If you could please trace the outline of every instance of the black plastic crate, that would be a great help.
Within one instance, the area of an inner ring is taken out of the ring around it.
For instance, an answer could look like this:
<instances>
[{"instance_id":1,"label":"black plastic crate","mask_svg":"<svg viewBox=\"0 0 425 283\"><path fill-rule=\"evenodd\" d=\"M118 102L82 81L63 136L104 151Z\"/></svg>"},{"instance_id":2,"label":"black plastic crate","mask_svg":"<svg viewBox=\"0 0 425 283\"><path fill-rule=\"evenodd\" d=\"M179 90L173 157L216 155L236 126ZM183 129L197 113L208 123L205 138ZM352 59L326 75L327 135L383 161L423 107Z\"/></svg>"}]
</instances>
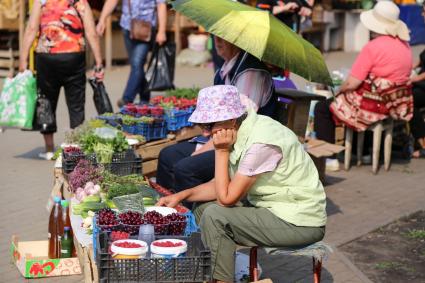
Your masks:
<instances>
[{"instance_id":1,"label":"black plastic crate","mask_svg":"<svg viewBox=\"0 0 425 283\"><path fill-rule=\"evenodd\" d=\"M121 153L114 153L112 157L112 162L105 164L101 164L105 169L116 175L123 176L133 174L142 174L142 159L134 150L130 149ZM63 152L62 155L62 167L65 173L68 174L72 172L80 160L83 159L87 160L94 165L98 165L96 154L90 154L86 155L82 153L78 155L73 154L72 156L68 155Z\"/></svg>"},{"instance_id":2,"label":"black plastic crate","mask_svg":"<svg viewBox=\"0 0 425 283\"><path fill-rule=\"evenodd\" d=\"M99 275L99 282L158 282L162 283L181 282L207 282L212 280L211 271L211 258L210 253L203 245L200 233L193 233L190 237L180 236L172 236L172 238L185 240L188 245L188 250L185 257L169 259L157 258L131 259L113 259L108 252L109 243L108 233L102 232L97 235L96 254L96 262ZM156 239L170 238L170 236L157 236Z\"/></svg>"}]
</instances>

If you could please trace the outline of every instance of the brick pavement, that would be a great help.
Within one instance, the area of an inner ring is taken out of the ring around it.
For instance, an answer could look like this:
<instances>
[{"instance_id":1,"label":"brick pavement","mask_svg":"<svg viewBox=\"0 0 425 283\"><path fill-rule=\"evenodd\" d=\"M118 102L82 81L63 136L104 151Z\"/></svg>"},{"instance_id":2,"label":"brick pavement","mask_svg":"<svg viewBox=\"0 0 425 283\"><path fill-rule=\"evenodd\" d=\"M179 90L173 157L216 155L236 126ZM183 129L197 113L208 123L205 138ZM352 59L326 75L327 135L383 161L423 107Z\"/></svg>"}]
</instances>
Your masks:
<instances>
[{"instance_id":1,"label":"brick pavement","mask_svg":"<svg viewBox=\"0 0 425 283\"><path fill-rule=\"evenodd\" d=\"M326 235L324 241L332 245L335 251L324 264L323 282L370 282L350 261L345 255L338 251L338 247L391 222L401 217L425 208L425 187L424 182L425 160L413 160L408 164L393 164L389 173L382 170L376 176L371 173L371 166L354 167L348 172L342 171L329 174L328 180L333 183L325 187L328 199L328 219ZM260 256L265 267L266 276L272 278L274 282L311 282L311 259L306 259L298 264L299 269L289 267L287 262L295 259L286 257L274 259L270 256ZM306 270L309 275L305 276Z\"/></svg>"}]
</instances>

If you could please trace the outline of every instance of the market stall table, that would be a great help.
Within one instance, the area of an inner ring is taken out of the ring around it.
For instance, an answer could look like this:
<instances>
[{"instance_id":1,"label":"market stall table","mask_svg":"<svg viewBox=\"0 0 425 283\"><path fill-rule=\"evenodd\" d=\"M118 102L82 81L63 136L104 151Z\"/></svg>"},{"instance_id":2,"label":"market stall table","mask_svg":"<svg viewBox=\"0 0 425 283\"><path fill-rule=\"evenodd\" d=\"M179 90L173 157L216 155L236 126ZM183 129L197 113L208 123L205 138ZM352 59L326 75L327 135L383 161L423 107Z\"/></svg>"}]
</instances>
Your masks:
<instances>
[{"instance_id":1,"label":"market stall table","mask_svg":"<svg viewBox=\"0 0 425 283\"><path fill-rule=\"evenodd\" d=\"M278 96L279 106L277 117L279 121L293 131L296 135L300 137L304 137L306 131L311 101L318 101L327 99L324 96L293 89L287 89L283 88L281 89L276 89L276 95ZM287 109L283 109L283 104L287 105Z\"/></svg>"}]
</instances>

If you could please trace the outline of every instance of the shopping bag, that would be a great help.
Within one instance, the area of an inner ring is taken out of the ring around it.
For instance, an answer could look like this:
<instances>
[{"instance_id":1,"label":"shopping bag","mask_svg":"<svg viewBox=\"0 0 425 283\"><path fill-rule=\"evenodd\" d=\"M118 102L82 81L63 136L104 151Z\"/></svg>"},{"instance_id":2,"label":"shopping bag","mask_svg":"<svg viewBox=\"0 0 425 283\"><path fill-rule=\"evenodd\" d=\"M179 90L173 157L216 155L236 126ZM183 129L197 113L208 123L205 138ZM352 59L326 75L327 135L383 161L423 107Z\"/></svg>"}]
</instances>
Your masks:
<instances>
[{"instance_id":1,"label":"shopping bag","mask_svg":"<svg viewBox=\"0 0 425 283\"><path fill-rule=\"evenodd\" d=\"M14 127L26 129L31 129L33 121L36 98L36 81L31 72L28 69L27 71L17 74L14 78L6 79L4 85L0 98L0 126L7 127Z\"/></svg>"},{"instance_id":2,"label":"shopping bag","mask_svg":"<svg viewBox=\"0 0 425 283\"><path fill-rule=\"evenodd\" d=\"M35 110L32 130L42 131L46 131L54 127L55 121L55 116L52 108L51 103L44 95L39 92L37 96L37 98Z\"/></svg>"},{"instance_id":3,"label":"shopping bag","mask_svg":"<svg viewBox=\"0 0 425 283\"><path fill-rule=\"evenodd\" d=\"M97 111L99 115L106 113L113 113L113 108L111 103L107 92L106 91L105 86L102 82L98 82L95 78L91 78L90 80L89 78L89 83L91 86L93 90L93 100Z\"/></svg>"},{"instance_id":4,"label":"shopping bag","mask_svg":"<svg viewBox=\"0 0 425 283\"><path fill-rule=\"evenodd\" d=\"M153 49L151 58L148 67L146 74L146 78L148 83L148 89L155 91L161 91L175 88L173 83L174 77L175 60L175 56L176 48L174 43L168 42L162 46L156 44Z\"/></svg>"}]
</instances>

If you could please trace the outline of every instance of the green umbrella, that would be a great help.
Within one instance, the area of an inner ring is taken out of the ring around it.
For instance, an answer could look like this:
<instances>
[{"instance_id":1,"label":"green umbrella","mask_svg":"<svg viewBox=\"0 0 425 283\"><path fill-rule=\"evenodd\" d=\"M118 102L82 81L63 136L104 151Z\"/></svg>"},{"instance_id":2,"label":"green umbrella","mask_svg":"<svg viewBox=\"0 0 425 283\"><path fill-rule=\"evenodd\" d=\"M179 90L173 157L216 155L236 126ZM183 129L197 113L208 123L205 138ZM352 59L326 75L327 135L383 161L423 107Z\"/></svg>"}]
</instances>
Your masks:
<instances>
[{"instance_id":1,"label":"green umbrella","mask_svg":"<svg viewBox=\"0 0 425 283\"><path fill-rule=\"evenodd\" d=\"M174 9L201 25L209 32L220 37L244 50L263 61L276 66L287 69L311 81L332 85L332 81L321 53L311 44L290 29L267 11L263 11L240 3L229 0L177 0L172 2Z\"/></svg>"}]
</instances>

